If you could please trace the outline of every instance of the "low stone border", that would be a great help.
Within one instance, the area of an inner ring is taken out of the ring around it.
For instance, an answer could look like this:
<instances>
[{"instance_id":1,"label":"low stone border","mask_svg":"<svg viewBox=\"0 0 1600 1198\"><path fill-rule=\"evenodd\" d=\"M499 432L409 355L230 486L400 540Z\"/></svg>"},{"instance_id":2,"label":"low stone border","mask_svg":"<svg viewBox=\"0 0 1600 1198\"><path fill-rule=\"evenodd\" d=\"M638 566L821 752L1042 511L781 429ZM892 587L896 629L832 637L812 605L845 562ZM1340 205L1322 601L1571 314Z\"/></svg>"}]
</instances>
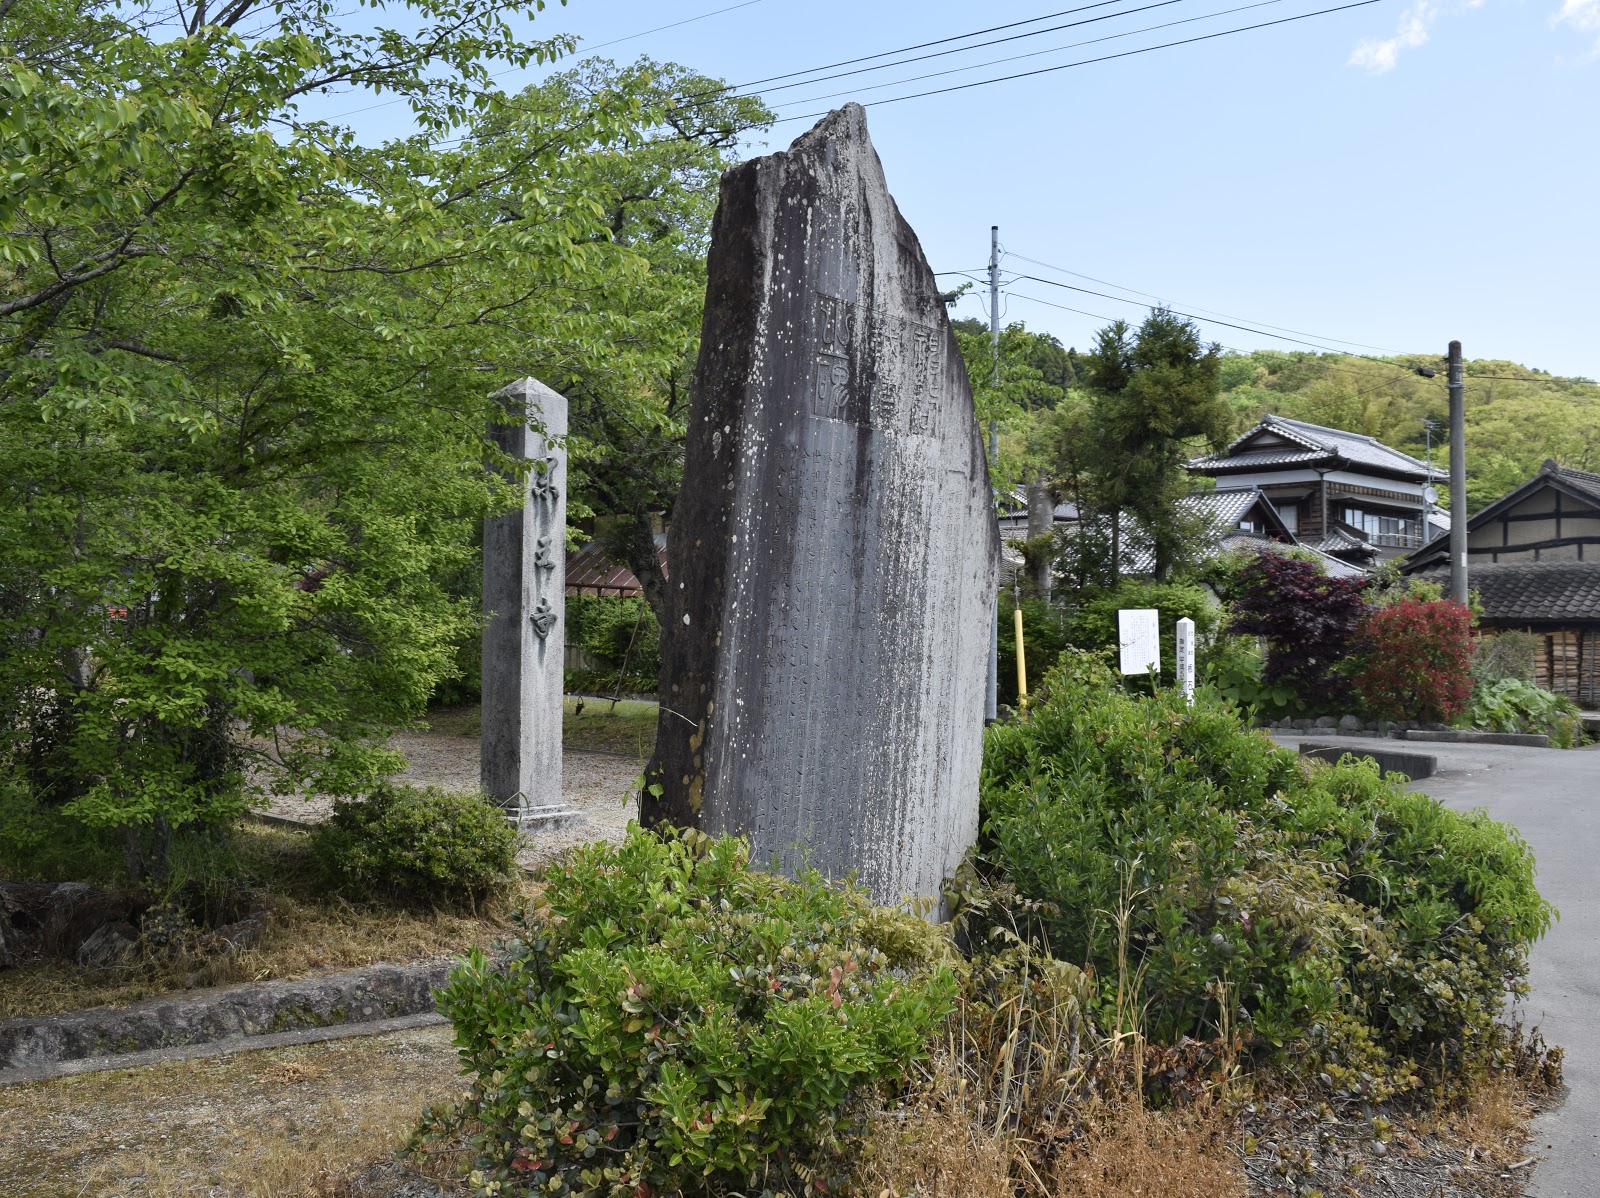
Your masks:
<instances>
[{"instance_id":1,"label":"low stone border","mask_svg":"<svg viewBox=\"0 0 1600 1198\"><path fill-rule=\"evenodd\" d=\"M1549 748L1549 737L1545 734L1492 732L1469 730L1424 730L1412 729L1405 732L1404 739L1408 741L1448 743L1498 744L1528 747Z\"/></svg>"},{"instance_id":2,"label":"low stone border","mask_svg":"<svg viewBox=\"0 0 1600 1198\"><path fill-rule=\"evenodd\" d=\"M0 1023L0 1076L55 1067L67 1062L119 1057L194 1046L241 1038L249 1040L308 1029L340 1028L435 1012L434 991L444 985L453 961L438 958L407 965L384 964L306 979L240 985L141 1002L125 1008L97 1008L48 1016L20 1017Z\"/></svg>"},{"instance_id":3,"label":"low stone border","mask_svg":"<svg viewBox=\"0 0 1600 1198\"><path fill-rule=\"evenodd\" d=\"M1347 755L1374 760L1384 773L1398 773L1414 781L1432 776L1437 771L1437 758L1432 755L1404 752L1391 749L1343 746L1304 742L1299 745L1299 755L1336 763Z\"/></svg>"},{"instance_id":4,"label":"low stone border","mask_svg":"<svg viewBox=\"0 0 1600 1198\"><path fill-rule=\"evenodd\" d=\"M167 1062L201 1059L371 1035L376 1035L450 1023L448 1018L437 1011L395 1018L250 1036L236 1036L213 1042L64 1061L16 1069L0 1070L0 1087L97 1072L136 1068Z\"/></svg>"}]
</instances>

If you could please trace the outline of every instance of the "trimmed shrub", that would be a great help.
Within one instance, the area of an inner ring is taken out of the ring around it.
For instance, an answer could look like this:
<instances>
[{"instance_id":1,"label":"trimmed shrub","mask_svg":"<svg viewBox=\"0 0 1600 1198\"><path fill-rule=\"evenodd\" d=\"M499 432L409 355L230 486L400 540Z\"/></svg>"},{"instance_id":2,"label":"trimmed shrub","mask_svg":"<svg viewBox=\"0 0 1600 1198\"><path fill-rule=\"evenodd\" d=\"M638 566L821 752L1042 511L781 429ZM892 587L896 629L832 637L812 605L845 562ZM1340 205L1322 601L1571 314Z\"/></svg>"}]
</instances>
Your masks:
<instances>
[{"instance_id":1,"label":"trimmed shrub","mask_svg":"<svg viewBox=\"0 0 1600 1198\"><path fill-rule=\"evenodd\" d=\"M1372 764L1308 765L1246 726L1221 696L1203 687L1192 710L1172 694L1129 695L1104 665L1068 655L1029 720L990 729L984 768L981 869L1035 904L1024 913L1030 934L1058 956L1083 961L1099 982L1102 1025L1127 1009L1143 1010L1146 1034L1165 1043L1237 1027L1259 1055L1315 1064L1339 1085L1390 1093L1430 1080L1452 1081L1492 1064L1506 1041L1497 1020L1505 995L1525 978L1527 945L1545 930L1553 913L1534 888L1532 856L1515 832L1478 814L1462 815L1379 776Z\"/></svg>"},{"instance_id":2,"label":"trimmed shrub","mask_svg":"<svg viewBox=\"0 0 1600 1198\"><path fill-rule=\"evenodd\" d=\"M1221 612L1199 584L1183 582L1165 584L1126 579L1113 589L1086 593L1069 626L1070 643L1081 649L1115 651L1119 643L1118 610L1126 608L1149 608L1158 610L1162 660L1161 678L1171 684L1176 678L1175 629L1177 619L1185 617L1195 620L1197 649L1203 656L1220 621ZM1199 667L1204 670L1206 663L1203 659Z\"/></svg>"},{"instance_id":3,"label":"trimmed shrub","mask_svg":"<svg viewBox=\"0 0 1600 1198\"><path fill-rule=\"evenodd\" d=\"M943 935L916 918L874 908L859 891L808 875L793 881L749 869L746 844L692 833L660 840L634 826L621 845L590 845L550 868L521 940L497 963L475 952L441 991L441 1009L454 1020L464 1065L477 1079L454 1119L436 1115L422 1137L468 1131L477 1156L473 1183L488 1192L563 1195L635 1195L748 1191L830 1192L848 1164L841 1152L877 1091L898 1083L952 1005L957 982L939 958Z\"/></svg>"},{"instance_id":4,"label":"trimmed shrub","mask_svg":"<svg viewBox=\"0 0 1600 1198\"><path fill-rule=\"evenodd\" d=\"M1358 635L1359 646L1351 664L1351 675L1362 702L1371 713L1383 719L1449 723L1463 712L1472 694L1471 659L1471 614L1466 607L1445 600L1427 601L1409 597L1369 612Z\"/></svg>"},{"instance_id":5,"label":"trimmed shrub","mask_svg":"<svg viewBox=\"0 0 1600 1198\"><path fill-rule=\"evenodd\" d=\"M1471 701L1461 721L1471 727L1491 731L1541 733L1548 735L1554 747L1574 748L1583 741L1580 709L1570 699L1515 678L1506 678L1476 687Z\"/></svg>"},{"instance_id":6,"label":"trimmed shrub","mask_svg":"<svg viewBox=\"0 0 1600 1198\"><path fill-rule=\"evenodd\" d=\"M383 784L363 799L336 799L331 818L313 831L312 858L330 885L349 894L430 903L469 903L508 888L515 865L517 836L500 809L481 795L448 792L440 789Z\"/></svg>"}]
</instances>

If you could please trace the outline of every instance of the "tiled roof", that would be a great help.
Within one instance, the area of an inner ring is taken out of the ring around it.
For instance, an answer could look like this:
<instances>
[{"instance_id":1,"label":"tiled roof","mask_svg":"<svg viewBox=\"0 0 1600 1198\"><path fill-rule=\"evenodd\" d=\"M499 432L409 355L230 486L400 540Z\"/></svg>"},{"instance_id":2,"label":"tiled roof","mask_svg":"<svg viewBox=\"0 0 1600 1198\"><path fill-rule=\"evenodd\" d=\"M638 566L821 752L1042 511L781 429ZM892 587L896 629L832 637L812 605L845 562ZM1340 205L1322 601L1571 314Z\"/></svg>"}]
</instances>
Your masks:
<instances>
[{"instance_id":1,"label":"tiled roof","mask_svg":"<svg viewBox=\"0 0 1600 1198\"><path fill-rule=\"evenodd\" d=\"M1218 454L1189 463L1196 469L1210 469L1224 467L1243 470L1247 468L1318 462L1330 456L1325 450L1306 450L1287 448L1248 450L1235 454Z\"/></svg>"},{"instance_id":2,"label":"tiled roof","mask_svg":"<svg viewBox=\"0 0 1600 1198\"><path fill-rule=\"evenodd\" d=\"M1533 624L1600 623L1600 561L1540 562L1473 563L1468 570L1468 588L1479 593L1484 620L1499 624ZM1443 582L1448 580L1448 568L1439 567L1420 572L1420 576Z\"/></svg>"},{"instance_id":3,"label":"tiled roof","mask_svg":"<svg viewBox=\"0 0 1600 1198\"><path fill-rule=\"evenodd\" d=\"M1596 473L1567 467L1554 466L1553 462L1547 462L1545 468L1542 472L1554 475L1570 486L1594 498L1595 502L1600 503L1600 473Z\"/></svg>"},{"instance_id":4,"label":"tiled roof","mask_svg":"<svg viewBox=\"0 0 1600 1198\"><path fill-rule=\"evenodd\" d=\"M1420 478L1429 477L1429 469L1423 462L1383 444L1372 437L1268 414L1261 422L1219 453L1191 461L1190 467L1199 471L1234 470L1334 458L1352 464ZM1303 448L1248 449L1248 442L1263 432L1270 432Z\"/></svg>"},{"instance_id":5,"label":"tiled roof","mask_svg":"<svg viewBox=\"0 0 1600 1198\"><path fill-rule=\"evenodd\" d=\"M1179 507L1188 514L1203 515L1221 534L1222 530L1234 529L1251 508L1265 499L1262 493L1255 485L1250 487L1219 488L1209 491L1194 492L1179 500Z\"/></svg>"},{"instance_id":6,"label":"tiled roof","mask_svg":"<svg viewBox=\"0 0 1600 1198\"><path fill-rule=\"evenodd\" d=\"M1321 553L1333 553L1348 552L1356 550L1371 551L1372 547L1368 541L1348 533L1341 528L1335 527L1327 534L1318 538L1303 540L1303 544Z\"/></svg>"},{"instance_id":7,"label":"tiled roof","mask_svg":"<svg viewBox=\"0 0 1600 1198\"><path fill-rule=\"evenodd\" d=\"M606 555L598 541L591 541L568 553L566 559L566 593L572 596L585 593L624 597L637 597L643 593L638 580L632 572ZM665 534L656 533L655 538L658 556L664 572L666 567Z\"/></svg>"}]
</instances>

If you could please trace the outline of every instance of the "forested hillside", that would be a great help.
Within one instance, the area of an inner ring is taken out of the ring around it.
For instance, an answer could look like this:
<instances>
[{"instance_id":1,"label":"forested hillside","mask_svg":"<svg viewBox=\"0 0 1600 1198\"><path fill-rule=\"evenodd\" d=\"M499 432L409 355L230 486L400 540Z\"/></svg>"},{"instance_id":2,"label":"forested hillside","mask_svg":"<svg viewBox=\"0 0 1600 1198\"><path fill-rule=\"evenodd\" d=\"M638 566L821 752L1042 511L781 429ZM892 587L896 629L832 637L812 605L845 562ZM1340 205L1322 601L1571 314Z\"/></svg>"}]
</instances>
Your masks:
<instances>
[{"instance_id":1,"label":"forested hillside","mask_svg":"<svg viewBox=\"0 0 1600 1198\"><path fill-rule=\"evenodd\" d=\"M1218 358L1218 379L1237 436L1269 413L1371 435L1420 459L1430 454L1435 466L1448 467L1446 365L1439 355L1420 354L1378 359L1356 355L1262 350L1250 353L1224 352ZM1475 511L1535 474L1546 457L1580 469L1600 470L1600 385L1590 379L1557 377L1510 361L1483 359L1466 363L1467 433L1470 507ZM1040 471L1048 478L1073 473L1063 460L1078 422L1066 410L1085 411L1097 402L1087 386L1085 353L1015 322L1003 330L998 385L987 327L975 320L960 320L954 326L971 375L981 418L997 415L1004 423L1000 477L1012 482ZM1420 367L1436 372L1432 378L1417 373Z\"/></svg>"},{"instance_id":2,"label":"forested hillside","mask_svg":"<svg viewBox=\"0 0 1600 1198\"><path fill-rule=\"evenodd\" d=\"M1259 351L1249 354L1227 354L1222 358L1221 381L1240 433L1267 412L1363 433L1422 458L1428 450L1424 422L1432 421L1432 461L1446 467L1447 405L1444 363L1434 355L1416 355L1382 360L1346 355ZM1475 511L1533 475L1546 457L1583 470L1600 468L1600 387L1590 380L1558 378L1508 361L1474 360L1466 364L1466 399L1470 505ZM1434 379L1416 374L1419 365L1438 370Z\"/></svg>"}]
</instances>

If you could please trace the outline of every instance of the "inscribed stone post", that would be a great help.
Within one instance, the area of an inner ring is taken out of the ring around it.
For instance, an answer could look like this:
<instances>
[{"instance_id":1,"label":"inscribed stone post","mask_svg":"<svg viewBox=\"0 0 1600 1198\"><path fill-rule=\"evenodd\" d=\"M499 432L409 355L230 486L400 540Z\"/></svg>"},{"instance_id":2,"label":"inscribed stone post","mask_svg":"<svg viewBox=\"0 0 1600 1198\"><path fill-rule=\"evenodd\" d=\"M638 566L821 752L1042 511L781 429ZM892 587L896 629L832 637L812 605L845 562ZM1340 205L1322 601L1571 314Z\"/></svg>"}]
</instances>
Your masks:
<instances>
[{"instance_id":1,"label":"inscribed stone post","mask_svg":"<svg viewBox=\"0 0 1600 1198\"><path fill-rule=\"evenodd\" d=\"M707 301L690 417L684 482L668 536L669 615L664 637L660 726L642 816L751 838L757 863L791 870L808 864L835 878L853 870L878 901L935 896L976 836L986 664L1000 547L983 447L967 379L937 285L916 238L891 199L859 105L835 111L785 152L744 163L723 177L708 266Z\"/></svg>"},{"instance_id":2,"label":"inscribed stone post","mask_svg":"<svg viewBox=\"0 0 1600 1198\"><path fill-rule=\"evenodd\" d=\"M485 521L483 557L483 605L487 617L483 632L481 741L481 782L486 793L521 818L525 813L546 811L562 802L562 759L561 746L565 619L564 597L566 450L552 441L567 435L567 399L530 377L505 388L498 396L507 410L507 423L491 425L490 434L498 448L512 459L532 463L523 485L524 503L518 510Z\"/></svg>"},{"instance_id":3,"label":"inscribed stone post","mask_svg":"<svg viewBox=\"0 0 1600 1198\"><path fill-rule=\"evenodd\" d=\"M1192 706L1195 691L1196 657L1195 624L1192 618L1182 617L1175 622L1175 669L1178 682L1186 702Z\"/></svg>"}]
</instances>

